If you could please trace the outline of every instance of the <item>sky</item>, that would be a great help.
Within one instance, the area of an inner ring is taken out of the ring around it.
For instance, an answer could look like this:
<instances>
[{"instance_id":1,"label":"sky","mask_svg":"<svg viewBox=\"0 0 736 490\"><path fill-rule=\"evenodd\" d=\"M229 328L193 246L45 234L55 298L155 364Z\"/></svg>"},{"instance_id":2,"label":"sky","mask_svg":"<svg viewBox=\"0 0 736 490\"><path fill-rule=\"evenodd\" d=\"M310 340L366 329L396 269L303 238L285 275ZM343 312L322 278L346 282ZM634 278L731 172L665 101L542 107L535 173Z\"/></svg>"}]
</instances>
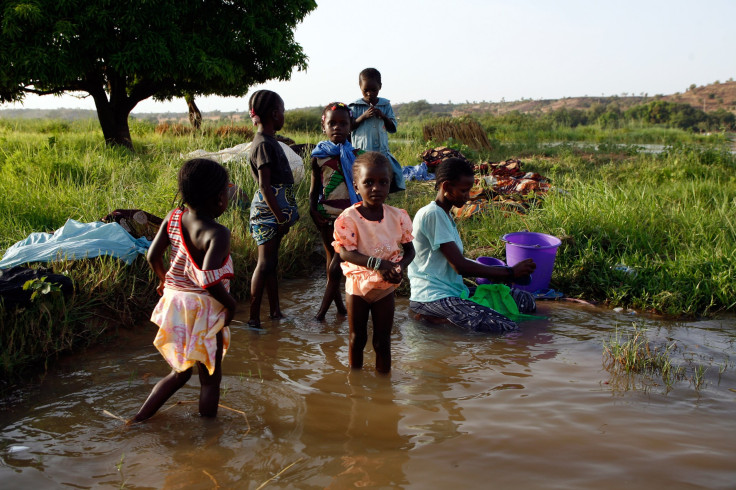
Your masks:
<instances>
[{"instance_id":1,"label":"sky","mask_svg":"<svg viewBox=\"0 0 736 490\"><path fill-rule=\"evenodd\" d=\"M294 36L309 58L307 71L293 72L289 82L275 81L252 87L251 92L263 87L280 93L287 109L324 105L333 101L350 102L360 97L357 74L366 67L376 67L382 74L383 87L380 95L395 104L427 99L431 103L545 99L585 96L672 94L685 91L691 84L702 85L736 78L736 0L706 0L699 2L676 0L554 0L371 0L317 0L318 7L298 25ZM0 108L95 108L91 98L28 96L23 104L2 104ZM247 111L249 98L204 97L196 99L201 111ZM150 99L139 103L133 112L187 112L183 98L161 103Z\"/></svg>"}]
</instances>

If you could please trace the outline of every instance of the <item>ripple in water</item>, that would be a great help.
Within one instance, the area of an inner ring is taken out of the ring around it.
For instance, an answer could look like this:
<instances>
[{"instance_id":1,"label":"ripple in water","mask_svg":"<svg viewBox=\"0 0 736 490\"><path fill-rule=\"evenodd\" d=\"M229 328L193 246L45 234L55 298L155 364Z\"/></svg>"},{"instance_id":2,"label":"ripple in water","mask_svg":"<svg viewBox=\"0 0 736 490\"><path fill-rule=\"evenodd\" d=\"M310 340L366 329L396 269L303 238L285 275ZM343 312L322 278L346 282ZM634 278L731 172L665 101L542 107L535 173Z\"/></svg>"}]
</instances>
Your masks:
<instances>
[{"instance_id":1,"label":"ripple in water","mask_svg":"<svg viewBox=\"0 0 736 490\"><path fill-rule=\"evenodd\" d=\"M102 347L71 359L45 378L41 390L27 393L0 412L0 484L3 488L124 486L135 487L256 488L267 481L270 488L336 488L363 486L384 488L505 487L617 488L621 486L733 488L736 477L735 357L736 325L734 318L686 323L636 317L579 305L543 302L539 309L548 319L524 323L519 333L500 336L473 334L419 324L409 317L407 298L399 298L392 342L393 370L389 376L375 374L373 353L369 345L363 371L347 369L347 320L331 311L325 323L312 322L325 282L303 280L282 282L283 309L290 318L264 323L264 330L252 330L240 323L233 326L233 342L223 364L222 405L217 420L203 420L197 414L198 383L195 378L174 396L166 409L147 423L128 428L110 414L123 418L132 416L167 368L151 343L155 330L148 326L119 348ZM639 377L623 380L612 376L602 365L603 342L616 330L631 328L633 322L644 323L653 343L677 342L676 364L705 366L704 383L698 390L686 379L667 389L660 380Z\"/></svg>"}]
</instances>

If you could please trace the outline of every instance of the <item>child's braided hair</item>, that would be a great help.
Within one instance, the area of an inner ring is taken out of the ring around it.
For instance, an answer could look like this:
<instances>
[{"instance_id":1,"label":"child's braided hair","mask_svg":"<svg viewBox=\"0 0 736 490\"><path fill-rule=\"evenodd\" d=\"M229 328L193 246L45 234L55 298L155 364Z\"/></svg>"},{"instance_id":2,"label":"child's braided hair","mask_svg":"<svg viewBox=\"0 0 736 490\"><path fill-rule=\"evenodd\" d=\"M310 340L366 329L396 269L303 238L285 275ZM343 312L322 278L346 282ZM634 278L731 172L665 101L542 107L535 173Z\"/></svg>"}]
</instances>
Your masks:
<instances>
[{"instance_id":1,"label":"child's braided hair","mask_svg":"<svg viewBox=\"0 0 736 490\"><path fill-rule=\"evenodd\" d=\"M443 182L448 181L452 182L458 180L463 176L474 176L473 165L467 160L455 157L444 159L436 168L435 173L435 181L436 179L435 189L438 190Z\"/></svg>"},{"instance_id":2,"label":"child's braided hair","mask_svg":"<svg viewBox=\"0 0 736 490\"><path fill-rule=\"evenodd\" d=\"M348 114L349 118L352 119L353 115L351 109L345 104L341 102L331 102L324 107L322 113L321 118L321 122L322 120L323 124L326 118L326 112L330 111L334 112L338 110L345 110Z\"/></svg>"},{"instance_id":3,"label":"child's braided hair","mask_svg":"<svg viewBox=\"0 0 736 490\"><path fill-rule=\"evenodd\" d=\"M227 170L223 166L212 160L206 159L198 158L187 161L180 169L178 176L179 192L182 198L182 202L187 204L195 209L211 203L217 198L218 194L226 188L229 182L229 175Z\"/></svg>"},{"instance_id":4,"label":"child's braided hair","mask_svg":"<svg viewBox=\"0 0 736 490\"><path fill-rule=\"evenodd\" d=\"M269 121L272 116L272 111L276 109L279 103L282 99L277 93L269 90L259 90L252 94L249 100L249 110L251 118L258 116L263 121Z\"/></svg>"}]
</instances>

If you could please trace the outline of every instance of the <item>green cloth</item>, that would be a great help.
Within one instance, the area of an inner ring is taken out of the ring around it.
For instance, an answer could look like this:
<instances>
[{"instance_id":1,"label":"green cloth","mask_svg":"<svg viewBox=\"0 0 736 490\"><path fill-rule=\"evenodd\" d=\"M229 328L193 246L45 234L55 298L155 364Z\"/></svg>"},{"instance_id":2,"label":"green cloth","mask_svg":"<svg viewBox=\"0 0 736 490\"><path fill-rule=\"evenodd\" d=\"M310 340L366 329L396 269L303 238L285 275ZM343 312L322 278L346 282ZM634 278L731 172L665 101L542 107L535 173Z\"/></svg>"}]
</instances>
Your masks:
<instances>
[{"instance_id":1,"label":"green cloth","mask_svg":"<svg viewBox=\"0 0 736 490\"><path fill-rule=\"evenodd\" d=\"M510 288L502 284L482 284L477 287L473 296L468 298L466 293L462 299L467 299L476 303L494 310L499 313L516 322L526 320L546 319L547 317L520 313L516 304L510 293Z\"/></svg>"}]
</instances>

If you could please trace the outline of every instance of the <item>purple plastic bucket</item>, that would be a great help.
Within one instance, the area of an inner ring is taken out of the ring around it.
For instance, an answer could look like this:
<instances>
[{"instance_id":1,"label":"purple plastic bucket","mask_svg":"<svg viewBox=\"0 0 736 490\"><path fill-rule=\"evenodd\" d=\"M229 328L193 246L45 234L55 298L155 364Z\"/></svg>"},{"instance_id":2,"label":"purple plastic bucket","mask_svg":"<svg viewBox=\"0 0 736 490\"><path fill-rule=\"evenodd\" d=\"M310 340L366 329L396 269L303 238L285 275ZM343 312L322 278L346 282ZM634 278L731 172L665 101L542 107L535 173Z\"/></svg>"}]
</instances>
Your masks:
<instances>
[{"instance_id":1,"label":"purple plastic bucket","mask_svg":"<svg viewBox=\"0 0 736 490\"><path fill-rule=\"evenodd\" d=\"M530 258L535 262L536 268L528 285L514 285L514 287L530 292L548 288L554 265L557 250L562 242L556 237L542 233L526 232L516 232L503 235L502 240L506 242L506 260L508 265L512 266L521 261Z\"/></svg>"},{"instance_id":2,"label":"purple plastic bucket","mask_svg":"<svg viewBox=\"0 0 736 490\"><path fill-rule=\"evenodd\" d=\"M506 264L504 261L496 258L484 256L480 256L475 260L479 263L490 266L505 266ZM481 284L490 284L493 282L490 280L485 278L477 277L475 282L480 285Z\"/></svg>"}]
</instances>

